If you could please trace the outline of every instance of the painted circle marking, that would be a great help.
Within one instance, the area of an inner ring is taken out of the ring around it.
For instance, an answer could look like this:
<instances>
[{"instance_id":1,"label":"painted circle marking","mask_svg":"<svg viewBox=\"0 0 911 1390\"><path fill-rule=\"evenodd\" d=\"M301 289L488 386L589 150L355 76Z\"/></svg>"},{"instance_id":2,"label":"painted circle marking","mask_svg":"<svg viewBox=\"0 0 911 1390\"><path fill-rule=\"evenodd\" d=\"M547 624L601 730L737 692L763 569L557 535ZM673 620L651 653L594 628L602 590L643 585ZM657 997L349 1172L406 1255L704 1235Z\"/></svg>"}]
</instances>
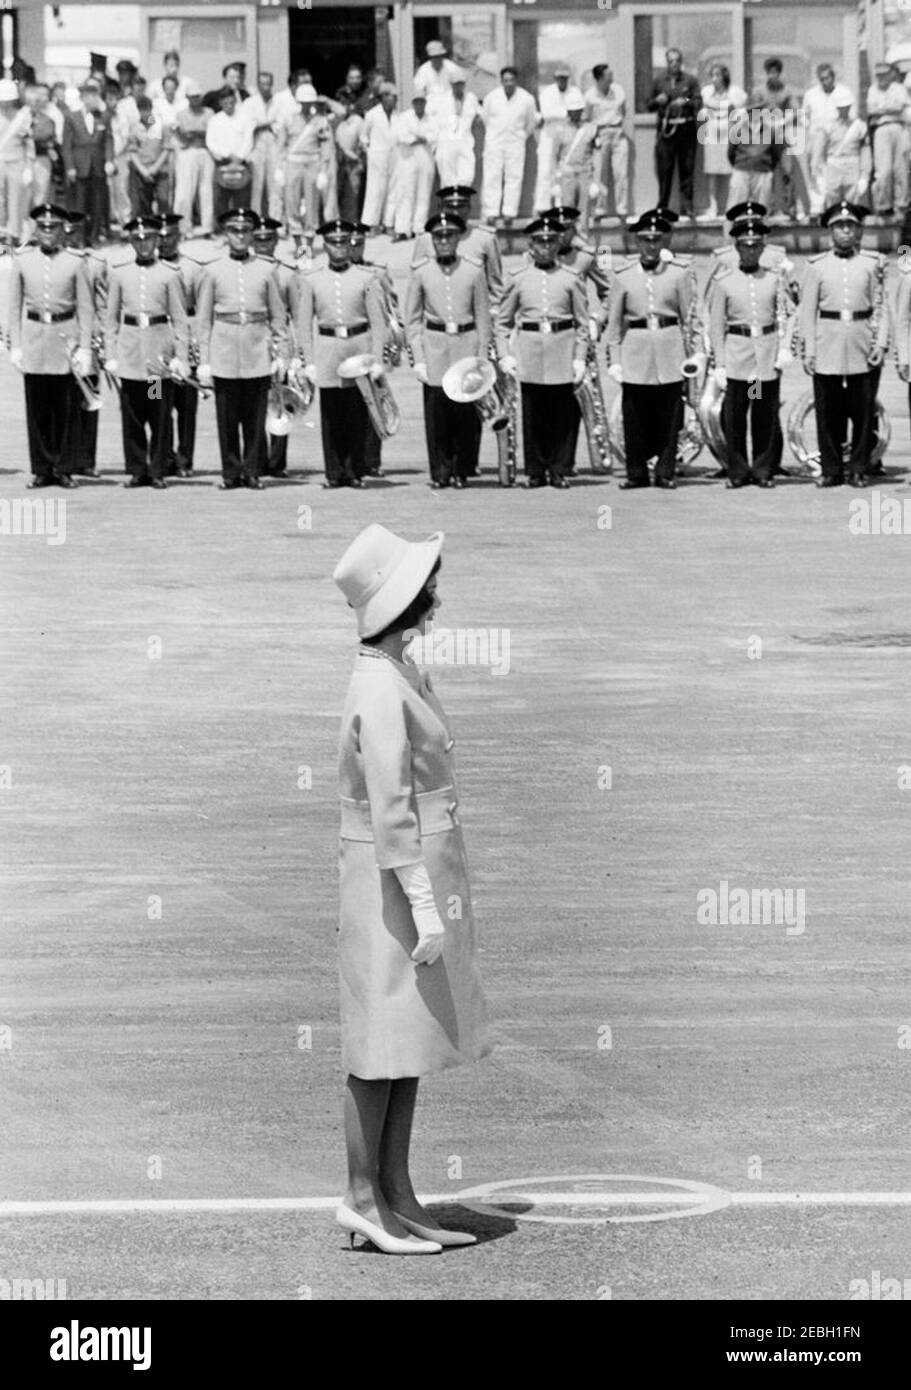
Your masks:
<instances>
[{"instance_id":1,"label":"painted circle marking","mask_svg":"<svg viewBox=\"0 0 911 1390\"><path fill-rule=\"evenodd\" d=\"M459 1193L456 1198L459 1204L484 1215L505 1216L517 1221L552 1224L593 1225L653 1222L703 1215L724 1209L732 1203L731 1194L711 1184L687 1180L635 1175L587 1174L522 1178L482 1184ZM533 1207L538 1206L585 1206L597 1210L611 1207L660 1206L667 1210L576 1216L539 1214ZM590 1190L571 1185L564 1191L553 1191L556 1184L598 1184ZM633 1192L614 1191L611 1184L635 1184ZM508 1208L529 1202L533 1211L519 1212Z\"/></svg>"}]
</instances>

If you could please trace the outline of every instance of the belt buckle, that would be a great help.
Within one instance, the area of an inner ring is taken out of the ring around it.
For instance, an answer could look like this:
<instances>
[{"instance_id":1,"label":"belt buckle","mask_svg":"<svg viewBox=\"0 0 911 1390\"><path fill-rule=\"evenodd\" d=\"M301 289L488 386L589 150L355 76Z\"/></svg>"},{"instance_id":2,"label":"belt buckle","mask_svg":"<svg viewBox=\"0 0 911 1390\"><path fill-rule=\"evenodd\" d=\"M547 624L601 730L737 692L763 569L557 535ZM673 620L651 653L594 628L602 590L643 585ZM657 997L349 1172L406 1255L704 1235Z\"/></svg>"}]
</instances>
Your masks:
<instances>
[{"instance_id":1,"label":"belt buckle","mask_svg":"<svg viewBox=\"0 0 911 1390\"><path fill-rule=\"evenodd\" d=\"M456 335L458 332L458 326L455 321L450 320L445 322L445 332L450 335Z\"/></svg>"},{"instance_id":2,"label":"belt buckle","mask_svg":"<svg viewBox=\"0 0 911 1390\"><path fill-rule=\"evenodd\" d=\"M335 329L335 337L342 339L346 339L349 335L347 325L337 325Z\"/></svg>"},{"instance_id":3,"label":"belt buckle","mask_svg":"<svg viewBox=\"0 0 911 1390\"><path fill-rule=\"evenodd\" d=\"M539 329L542 334L550 334L552 331L551 321L547 318L542 318L539 322Z\"/></svg>"},{"instance_id":4,"label":"belt buckle","mask_svg":"<svg viewBox=\"0 0 911 1390\"><path fill-rule=\"evenodd\" d=\"M760 326L754 324L750 326L750 336L754 338L760 337L762 333Z\"/></svg>"},{"instance_id":5,"label":"belt buckle","mask_svg":"<svg viewBox=\"0 0 911 1390\"><path fill-rule=\"evenodd\" d=\"M652 331L657 331L659 327L659 320L657 314L649 314L647 317L647 326Z\"/></svg>"},{"instance_id":6,"label":"belt buckle","mask_svg":"<svg viewBox=\"0 0 911 1390\"><path fill-rule=\"evenodd\" d=\"M245 310L239 310L238 313L238 322L240 326L245 326L247 322L247 314Z\"/></svg>"},{"instance_id":7,"label":"belt buckle","mask_svg":"<svg viewBox=\"0 0 911 1390\"><path fill-rule=\"evenodd\" d=\"M853 320L853 311L847 310L842 310L840 313L840 319L842 323L851 323Z\"/></svg>"},{"instance_id":8,"label":"belt buckle","mask_svg":"<svg viewBox=\"0 0 911 1390\"><path fill-rule=\"evenodd\" d=\"M40 315L41 322L45 324L51 324L53 321L53 314L49 311L42 311Z\"/></svg>"},{"instance_id":9,"label":"belt buckle","mask_svg":"<svg viewBox=\"0 0 911 1390\"><path fill-rule=\"evenodd\" d=\"M138 325L139 329L147 329L149 326L149 315L145 312L141 312L137 315Z\"/></svg>"}]
</instances>

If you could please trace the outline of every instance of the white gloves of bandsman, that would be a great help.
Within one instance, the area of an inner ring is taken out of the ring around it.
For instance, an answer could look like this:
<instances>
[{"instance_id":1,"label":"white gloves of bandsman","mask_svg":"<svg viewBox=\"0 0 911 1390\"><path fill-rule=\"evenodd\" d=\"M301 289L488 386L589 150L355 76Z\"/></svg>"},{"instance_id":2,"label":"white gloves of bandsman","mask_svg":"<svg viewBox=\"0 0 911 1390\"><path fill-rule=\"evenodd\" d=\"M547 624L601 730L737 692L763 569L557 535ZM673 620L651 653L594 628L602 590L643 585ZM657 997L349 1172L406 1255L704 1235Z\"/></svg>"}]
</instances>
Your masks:
<instances>
[{"instance_id":1,"label":"white gloves of bandsman","mask_svg":"<svg viewBox=\"0 0 911 1390\"><path fill-rule=\"evenodd\" d=\"M422 362L416 362L413 369L415 375L420 382L425 385L429 385L428 370L426 364Z\"/></svg>"},{"instance_id":2,"label":"white gloves of bandsman","mask_svg":"<svg viewBox=\"0 0 911 1390\"><path fill-rule=\"evenodd\" d=\"M385 369L382 363L378 361L372 364L368 370L368 374L371 380L378 381L385 377Z\"/></svg>"},{"instance_id":3,"label":"white gloves of bandsman","mask_svg":"<svg viewBox=\"0 0 911 1390\"><path fill-rule=\"evenodd\" d=\"M437 910L432 886L425 863L420 862L395 868L395 873L408 899L418 937L418 944L411 953L411 959L417 964L433 964L441 955L445 942L446 930Z\"/></svg>"},{"instance_id":4,"label":"white gloves of bandsman","mask_svg":"<svg viewBox=\"0 0 911 1390\"><path fill-rule=\"evenodd\" d=\"M622 385L623 381L623 371L621 363L615 363L608 367L608 375L617 385Z\"/></svg>"},{"instance_id":5,"label":"white gloves of bandsman","mask_svg":"<svg viewBox=\"0 0 911 1390\"><path fill-rule=\"evenodd\" d=\"M74 369L77 374L82 377L90 375L92 370L93 360L91 349L85 348L78 348L74 356Z\"/></svg>"},{"instance_id":6,"label":"white gloves of bandsman","mask_svg":"<svg viewBox=\"0 0 911 1390\"><path fill-rule=\"evenodd\" d=\"M727 373L726 369L719 367L715 367L712 374L714 382L722 390L726 389L727 383Z\"/></svg>"},{"instance_id":7,"label":"white gloves of bandsman","mask_svg":"<svg viewBox=\"0 0 911 1390\"><path fill-rule=\"evenodd\" d=\"M586 372L586 363L584 359L575 359L572 364L573 376L573 385L578 387L584 379Z\"/></svg>"},{"instance_id":8,"label":"white gloves of bandsman","mask_svg":"<svg viewBox=\"0 0 911 1390\"><path fill-rule=\"evenodd\" d=\"M512 377L516 377L517 371L517 361L514 355L506 355L500 359L500 367L504 373Z\"/></svg>"},{"instance_id":9,"label":"white gloves of bandsman","mask_svg":"<svg viewBox=\"0 0 911 1390\"><path fill-rule=\"evenodd\" d=\"M793 362L793 355L789 349L783 347L778 350L775 362L775 367L776 371L782 371Z\"/></svg>"},{"instance_id":10,"label":"white gloves of bandsman","mask_svg":"<svg viewBox=\"0 0 911 1390\"><path fill-rule=\"evenodd\" d=\"M213 375L211 365L200 363L197 369L197 380L199 385L205 389L211 389L213 382Z\"/></svg>"},{"instance_id":11,"label":"white gloves of bandsman","mask_svg":"<svg viewBox=\"0 0 911 1390\"><path fill-rule=\"evenodd\" d=\"M317 369L315 365L311 364L302 367L301 375L309 381L312 385L316 386L317 374Z\"/></svg>"},{"instance_id":12,"label":"white gloves of bandsman","mask_svg":"<svg viewBox=\"0 0 911 1390\"><path fill-rule=\"evenodd\" d=\"M9 355L11 365L16 369L22 371L23 351L21 347L11 348Z\"/></svg>"}]
</instances>

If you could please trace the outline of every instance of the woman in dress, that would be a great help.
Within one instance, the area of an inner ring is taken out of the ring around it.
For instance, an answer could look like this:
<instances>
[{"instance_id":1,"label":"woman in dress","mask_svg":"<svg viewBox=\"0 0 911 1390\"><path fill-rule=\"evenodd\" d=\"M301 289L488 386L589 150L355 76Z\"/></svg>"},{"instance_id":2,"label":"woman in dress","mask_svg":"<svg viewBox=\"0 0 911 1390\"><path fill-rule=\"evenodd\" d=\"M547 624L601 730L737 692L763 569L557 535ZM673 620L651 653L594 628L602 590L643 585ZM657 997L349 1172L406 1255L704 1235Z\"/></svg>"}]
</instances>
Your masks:
<instances>
[{"instance_id":1,"label":"woman in dress","mask_svg":"<svg viewBox=\"0 0 911 1390\"><path fill-rule=\"evenodd\" d=\"M453 741L447 720L427 678L408 658L409 644L424 632L436 609L442 533L412 544L377 525L370 525L350 545L333 576L354 611L360 643L342 717L339 766L341 806L339 944L342 1058L347 1077L345 1121L349 1179L337 1219L353 1240L358 1233L387 1254L437 1254L443 1247L475 1243L473 1235L445 1229L418 1203L408 1171L411 1131L419 1077L476 1059L488 1053L484 999L477 965L475 932L451 756Z\"/></svg>"},{"instance_id":2,"label":"woman in dress","mask_svg":"<svg viewBox=\"0 0 911 1390\"><path fill-rule=\"evenodd\" d=\"M710 68L708 84L701 89L702 103L699 138L703 148L704 167L709 193L709 207L699 220L714 220L721 217L726 207L731 168L728 158L732 114L744 111L747 98L743 90L731 84L729 68L717 62Z\"/></svg>"}]
</instances>

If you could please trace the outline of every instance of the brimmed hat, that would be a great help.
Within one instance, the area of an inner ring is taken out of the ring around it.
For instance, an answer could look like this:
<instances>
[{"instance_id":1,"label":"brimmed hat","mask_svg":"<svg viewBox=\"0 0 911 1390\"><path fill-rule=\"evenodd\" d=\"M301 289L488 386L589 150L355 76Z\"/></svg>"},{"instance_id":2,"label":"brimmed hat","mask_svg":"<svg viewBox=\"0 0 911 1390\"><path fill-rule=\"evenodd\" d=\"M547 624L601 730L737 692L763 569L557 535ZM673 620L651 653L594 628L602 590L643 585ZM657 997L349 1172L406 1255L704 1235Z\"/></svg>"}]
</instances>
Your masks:
<instances>
[{"instance_id":1,"label":"brimmed hat","mask_svg":"<svg viewBox=\"0 0 911 1390\"><path fill-rule=\"evenodd\" d=\"M425 225L425 231L429 233L454 231L460 234L465 232L467 225L463 219L450 211L442 210L427 221Z\"/></svg>"},{"instance_id":2,"label":"brimmed hat","mask_svg":"<svg viewBox=\"0 0 911 1390\"><path fill-rule=\"evenodd\" d=\"M250 208L240 208L236 209L228 209L217 218L217 225L223 229L245 230L258 228L260 224L260 215Z\"/></svg>"},{"instance_id":3,"label":"brimmed hat","mask_svg":"<svg viewBox=\"0 0 911 1390\"><path fill-rule=\"evenodd\" d=\"M444 532L436 532L423 542L409 542L375 522L365 528L350 545L335 568L333 578L355 613L359 638L371 637L381 632L403 614L427 581L442 549Z\"/></svg>"},{"instance_id":4,"label":"brimmed hat","mask_svg":"<svg viewBox=\"0 0 911 1390\"><path fill-rule=\"evenodd\" d=\"M541 220L554 223L564 228L569 224L574 224L581 215L580 209L567 205L556 205L541 211L539 215Z\"/></svg>"},{"instance_id":5,"label":"brimmed hat","mask_svg":"<svg viewBox=\"0 0 911 1390\"><path fill-rule=\"evenodd\" d=\"M68 221L68 214L66 209L50 203L46 203L33 206L30 210L29 215L37 224L42 226L63 225Z\"/></svg>"},{"instance_id":6,"label":"brimmed hat","mask_svg":"<svg viewBox=\"0 0 911 1390\"><path fill-rule=\"evenodd\" d=\"M123 231L131 235L160 235L163 229L160 219L154 215L149 216L136 216L123 224Z\"/></svg>"},{"instance_id":7,"label":"brimmed hat","mask_svg":"<svg viewBox=\"0 0 911 1390\"><path fill-rule=\"evenodd\" d=\"M758 201L748 200L731 207L726 211L725 216L727 220L733 223L748 217L763 218L767 212L766 206Z\"/></svg>"},{"instance_id":8,"label":"brimmed hat","mask_svg":"<svg viewBox=\"0 0 911 1390\"><path fill-rule=\"evenodd\" d=\"M438 40L431 40L426 44L425 51L427 57L430 58L439 56L443 58L446 54L446 49L442 42Z\"/></svg>"},{"instance_id":9,"label":"brimmed hat","mask_svg":"<svg viewBox=\"0 0 911 1390\"><path fill-rule=\"evenodd\" d=\"M356 225L348 220L340 219L334 219L323 223L317 229L317 234L322 237L324 241L341 244L347 244L352 233L357 231Z\"/></svg>"},{"instance_id":10,"label":"brimmed hat","mask_svg":"<svg viewBox=\"0 0 911 1390\"><path fill-rule=\"evenodd\" d=\"M849 222L860 225L869 214L870 209L862 205L852 203L842 199L840 203L831 206L822 213L820 220L821 227L828 227L836 222Z\"/></svg>"},{"instance_id":11,"label":"brimmed hat","mask_svg":"<svg viewBox=\"0 0 911 1390\"><path fill-rule=\"evenodd\" d=\"M757 241L762 240L768 232L768 226L759 218L749 217L735 222L731 230L731 236L736 241L746 240Z\"/></svg>"},{"instance_id":12,"label":"brimmed hat","mask_svg":"<svg viewBox=\"0 0 911 1390\"><path fill-rule=\"evenodd\" d=\"M642 235L664 235L671 232L673 223L679 220L677 213L665 208L659 207L643 213L631 229L634 233Z\"/></svg>"},{"instance_id":13,"label":"brimmed hat","mask_svg":"<svg viewBox=\"0 0 911 1390\"><path fill-rule=\"evenodd\" d=\"M442 203L453 201L459 202L468 201L475 195L475 190L472 186L464 185L448 185L439 189L437 195L438 201Z\"/></svg>"},{"instance_id":14,"label":"brimmed hat","mask_svg":"<svg viewBox=\"0 0 911 1390\"><path fill-rule=\"evenodd\" d=\"M310 83L302 83L296 89L294 94L295 100L299 103L303 103L316 101L318 97L317 89Z\"/></svg>"},{"instance_id":15,"label":"brimmed hat","mask_svg":"<svg viewBox=\"0 0 911 1390\"><path fill-rule=\"evenodd\" d=\"M558 240L560 233L558 225L554 222L543 218L538 218L531 222L525 229L526 233L531 240Z\"/></svg>"},{"instance_id":16,"label":"brimmed hat","mask_svg":"<svg viewBox=\"0 0 911 1390\"><path fill-rule=\"evenodd\" d=\"M0 80L0 103L9 103L18 101L19 97L19 89L17 83L11 79L5 78Z\"/></svg>"}]
</instances>

